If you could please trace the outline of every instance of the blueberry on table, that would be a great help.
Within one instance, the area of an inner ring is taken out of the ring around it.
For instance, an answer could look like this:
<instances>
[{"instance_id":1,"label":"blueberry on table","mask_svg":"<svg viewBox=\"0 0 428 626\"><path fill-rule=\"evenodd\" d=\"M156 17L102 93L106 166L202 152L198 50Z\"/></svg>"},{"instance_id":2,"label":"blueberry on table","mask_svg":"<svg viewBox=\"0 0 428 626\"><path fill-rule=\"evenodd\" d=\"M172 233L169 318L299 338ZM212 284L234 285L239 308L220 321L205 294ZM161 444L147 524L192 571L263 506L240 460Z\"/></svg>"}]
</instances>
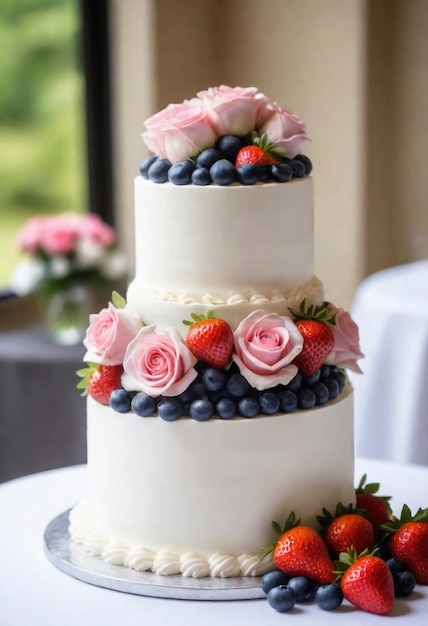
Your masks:
<instances>
[{"instance_id":1,"label":"blueberry on table","mask_svg":"<svg viewBox=\"0 0 428 626\"><path fill-rule=\"evenodd\" d=\"M279 570L273 570L263 575L261 581L261 587L265 594L268 594L271 589L278 586L282 585L286 585L291 577Z\"/></svg>"},{"instance_id":2,"label":"blueberry on table","mask_svg":"<svg viewBox=\"0 0 428 626\"><path fill-rule=\"evenodd\" d=\"M314 581L304 576L291 577L287 585L294 590L296 595L296 603L305 602L311 600L314 596L317 589L317 585Z\"/></svg>"},{"instance_id":3,"label":"blueberry on table","mask_svg":"<svg viewBox=\"0 0 428 626\"><path fill-rule=\"evenodd\" d=\"M151 164L148 170L148 179L153 182L158 183L165 183L168 179L168 172L171 167L171 163L168 159L164 158L158 158Z\"/></svg>"},{"instance_id":4,"label":"blueberry on table","mask_svg":"<svg viewBox=\"0 0 428 626\"><path fill-rule=\"evenodd\" d=\"M212 180L214 184L218 185L225 186L229 185L236 181L237 175L236 169L234 165L229 161L225 159L221 159L212 165L210 169L210 175Z\"/></svg>"},{"instance_id":5,"label":"blueberry on table","mask_svg":"<svg viewBox=\"0 0 428 626\"><path fill-rule=\"evenodd\" d=\"M328 583L321 586L316 590L315 597L315 601L318 606L322 609L327 611L336 609L342 604L343 600L343 593L341 588L339 584L333 583Z\"/></svg>"},{"instance_id":6,"label":"blueberry on table","mask_svg":"<svg viewBox=\"0 0 428 626\"><path fill-rule=\"evenodd\" d=\"M131 410L137 415L141 417L147 417L154 414L156 410L157 406L156 400L152 398L143 392L139 392L133 397L131 404Z\"/></svg>"},{"instance_id":7,"label":"blueberry on table","mask_svg":"<svg viewBox=\"0 0 428 626\"><path fill-rule=\"evenodd\" d=\"M186 185L191 183L192 179L192 174L195 168L194 162L190 159L187 159L174 164L169 170L168 173L168 180L176 185Z\"/></svg>"},{"instance_id":8,"label":"blueberry on table","mask_svg":"<svg viewBox=\"0 0 428 626\"><path fill-rule=\"evenodd\" d=\"M405 597L411 594L415 587L416 582L414 576L408 571L399 571L393 575L394 587L394 592L396 597Z\"/></svg>"},{"instance_id":9,"label":"blueberry on table","mask_svg":"<svg viewBox=\"0 0 428 626\"><path fill-rule=\"evenodd\" d=\"M279 612L286 612L290 610L295 606L296 600L296 595L293 589L292 589L286 585L281 585L274 587L269 591L267 595L267 599L269 603L272 608Z\"/></svg>"},{"instance_id":10,"label":"blueberry on table","mask_svg":"<svg viewBox=\"0 0 428 626\"><path fill-rule=\"evenodd\" d=\"M387 558L386 563L390 570L393 576L397 573L407 571L407 567L404 562L399 559L392 557L388 559Z\"/></svg>"},{"instance_id":11,"label":"blueberry on table","mask_svg":"<svg viewBox=\"0 0 428 626\"><path fill-rule=\"evenodd\" d=\"M131 407L132 396L131 393L124 389L115 389L111 394L109 400L109 404L112 409L118 412L123 413L130 411Z\"/></svg>"}]
</instances>

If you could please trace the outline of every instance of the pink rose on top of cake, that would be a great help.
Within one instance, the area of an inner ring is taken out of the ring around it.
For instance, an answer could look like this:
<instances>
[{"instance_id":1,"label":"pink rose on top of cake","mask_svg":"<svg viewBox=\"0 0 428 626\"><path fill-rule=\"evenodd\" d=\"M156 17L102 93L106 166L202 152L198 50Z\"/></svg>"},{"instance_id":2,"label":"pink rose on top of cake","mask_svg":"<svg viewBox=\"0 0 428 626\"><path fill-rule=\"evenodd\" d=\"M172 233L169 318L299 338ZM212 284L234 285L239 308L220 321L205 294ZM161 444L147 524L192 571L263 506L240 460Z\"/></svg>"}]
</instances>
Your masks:
<instances>
[{"instance_id":1,"label":"pink rose on top of cake","mask_svg":"<svg viewBox=\"0 0 428 626\"><path fill-rule=\"evenodd\" d=\"M141 323L139 319L132 315L127 313L125 309L118 309L110 302L107 308L102 309L98 314L91 314L89 318L90 323L86 332L86 336L83 342L88 351L85 360L93 362L98 362L104 365L117 365L122 364L128 345L138 333L141 327Z\"/></svg>"},{"instance_id":2,"label":"pink rose on top of cake","mask_svg":"<svg viewBox=\"0 0 428 626\"><path fill-rule=\"evenodd\" d=\"M153 398L162 395L170 397L178 395L184 391L197 376L197 372L193 367L198 361L186 345L177 329L169 328L162 331L156 331L156 325L144 326L129 345L124 358L124 371L123 384L126 389L134 391L142 391Z\"/></svg>"},{"instance_id":3,"label":"pink rose on top of cake","mask_svg":"<svg viewBox=\"0 0 428 626\"><path fill-rule=\"evenodd\" d=\"M168 159L171 163L175 163L197 154L203 149L215 145L216 135L211 123L211 118L199 99L194 98L179 104L171 104L161 111L147 119L144 123L147 130L141 135L148 148L157 155Z\"/></svg>"},{"instance_id":4,"label":"pink rose on top of cake","mask_svg":"<svg viewBox=\"0 0 428 626\"><path fill-rule=\"evenodd\" d=\"M298 154L303 143L307 138L304 123L296 116L282 108L275 102L270 102L267 106L267 115L265 120L259 129L259 135L266 134L270 142L275 144L276 149L282 151L288 158L293 158Z\"/></svg>"},{"instance_id":5,"label":"pink rose on top of cake","mask_svg":"<svg viewBox=\"0 0 428 626\"><path fill-rule=\"evenodd\" d=\"M253 87L245 88L222 85L221 86L202 91L197 94L203 102L205 108L208 112L213 126L218 136L229 135L234 135L241 136L251 133L256 127L256 121L259 108L263 102L256 97L258 93L257 89Z\"/></svg>"},{"instance_id":6,"label":"pink rose on top of cake","mask_svg":"<svg viewBox=\"0 0 428 626\"><path fill-rule=\"evenodd\" d=\"M232 358L238 366L241 373L253 387L259 390L267 389L280 384L287 384L297 373L298 369L292 362L301 351L303 346L303 339L296 326L291 319L273 313L267 314L262 311L255 311L245 318L239 325L234 334L235 351Z\"/></svg>"},{"instance_id":7,"label":"pink rose on top of cake","mask_svg":"<svg viewBox=\"0 0 428 626\"><path fill-rule=\"evenodd\" d=\"M326 360L327 363L342 367L348 368L357 373L362 373L357 361L365 355L360 351L359 336L359 332L357 324L353 321L349 313L343 309L337 307L330 303L326 303L327 309L335 313L335 325L331 327L334 340L333 350Z\"/></svg>"}]
</instances>

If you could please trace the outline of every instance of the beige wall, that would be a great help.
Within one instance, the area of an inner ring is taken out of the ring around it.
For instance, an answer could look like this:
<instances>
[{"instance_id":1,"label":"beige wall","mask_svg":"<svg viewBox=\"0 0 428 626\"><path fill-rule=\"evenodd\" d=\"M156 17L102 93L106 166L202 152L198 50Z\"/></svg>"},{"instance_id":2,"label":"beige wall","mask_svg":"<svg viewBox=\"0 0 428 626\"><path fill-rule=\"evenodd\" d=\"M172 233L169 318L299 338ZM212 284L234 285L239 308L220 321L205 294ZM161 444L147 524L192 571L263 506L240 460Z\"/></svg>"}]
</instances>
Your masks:
<instances>
[{"instance_id":1,"label":"beige wall","mask_svg":"<svg viewBox=\"0 0 428 626\"><path fill-rule=\"evenodd\" d=\"M255 86L304 118L312 141L306 150L314 162L316 217L315 271L325 284L327 298L349 307L357 286L367 273L394 264L410 261L428 254L428 232L426 203L428 178L422 171L427 144L428 1L422 0L241 0L113 0L112 31L113 45L117 191L121 233L131 254L133 249L132 216L133 206L132 181L146 152L139 137L144 118L170 102L178 102L204 88L223 83Z\"/></svg>"}]
</instances>

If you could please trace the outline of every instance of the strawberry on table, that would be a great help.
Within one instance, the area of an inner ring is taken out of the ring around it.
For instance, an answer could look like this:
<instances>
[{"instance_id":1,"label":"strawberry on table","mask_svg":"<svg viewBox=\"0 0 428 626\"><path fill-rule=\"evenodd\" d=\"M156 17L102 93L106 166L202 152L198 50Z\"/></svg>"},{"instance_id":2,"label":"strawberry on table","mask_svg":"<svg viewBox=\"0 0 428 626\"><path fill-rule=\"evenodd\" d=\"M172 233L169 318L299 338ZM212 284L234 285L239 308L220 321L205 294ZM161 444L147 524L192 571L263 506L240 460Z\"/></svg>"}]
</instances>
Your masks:
<instances>
[{"instance_id":1,"label":"strawberry on table","mask_svg":"<svg viewBox=\"0 0 428 626\"><path fill-rule=\"evenodd\" d=\"M323 516L317 516L317 520L323 528L322 535L330 554L334 558L338 558L341 552L346 552L352 547L359 553L366 549L372 550L375 544L374 531L373 527L370 521L358 513L351 505L346 507L340 502L336 508L335 516L325 509L323 509Z\"/></svg>"},{"instance_id":2,"label":"strawberry on table","mask_svg":"<svg viewBox=\"0 0 428 626\"><path fill-rule=\"evenodd\" d=\"M229 324L224 320L213 317L214 311L208 311L206 316L193 313L191 315L193 321L183 320L183 323L190 326L186 339L186 344L196 358L216 368L222 369L229 363L233 350L234 345L233 332Z\"/></svg>"},{"instance_id":3,"label":"strawberry on table","mask_svg":"<svg viewBox=\"0 0 428 626\"><path fill-rule=\"evenodd\" d=\"M392 512L389 503L391 496L382 496L376 495L380 487L379 483L366 483L367 476L364 473L356 490L356 507L365 511L368 519L372 524L375 532L375 538L379 539L382 535L381 525L386 523L389 519Z\"/></svg>"},{"instance_id":4,"label":"strawberry on table","mask_svg":"<svg viewBox=\"0 0 428 626\"><path fill-rule=\"evenodd\" d=\"M415 515L412 515L411 511L407 505L403 505L400 517L392 516L391 521L381 526L382 530L388 533L393 533L389 540L388 547L392 556L405 564L418 583L424 584L428 584L428 508L425 509L419 508Z\"/></svg>"},{"instance_id":5,"label":"strawberry on table","mask_svg":"<svg viewBox=\"0 0 428 626\"><path fill-rule=\"evenodd\" d=\"M304 299L298 311L290 310L295 319L295 323L304 340L302 351L293 361L296 366L305 374L309 376L313 374L319 369L333 349L334 343L334 337L330 326L335 325L335 315L324 305L318 306L312 305L306 306L306 302Z\"/></svg>"},{"instance_id":6,"label":"strawberry on table","mask_svg":"<svg viewBox=\"0 0 428 626\"><path fill-rule=\"evenodd\" d=\"M121 380L123 369L123 365L115 365L111 366L94 363L88 363L88 367L77 371L77 375L81 378L76 387L83 390L82 395L90 395L93 399L102 404L108 405L111 393L116 390L122 387Z\"/></svg>"},{"instance_id":7,"label":"strawberry on table","mask_svg":"<svg viewBox=\"0 0 428 626\"><path fill-rule=\"evenodd\" d=\"M341 587L345 598L356 607L368 612L381 615L387 615L393 609L394 595L394 582L390 569L384 561L373 553L371 554L365 551L359 555L352 547L348 553L341 553L339 566L346 569L343 574L338 572L341 577Z\"/></svg>"},{"instance_id":8,"label":"strawberry on table","mask_svg":"<svg viewBox=\"0 0 428 626\"><path fill-rule=\"evenodd\" d=\"M320 535L310 526L299 525L300 520L296 520L293 511L287 519L282 529L276 522L272 524L274 531L280 535L273 548L273 559L277 568L284 573L291 576L304 576L322 584L333 582L335 578L333 571L334 565L330 558L326 547Z\"/></svg>"}]
</instances>

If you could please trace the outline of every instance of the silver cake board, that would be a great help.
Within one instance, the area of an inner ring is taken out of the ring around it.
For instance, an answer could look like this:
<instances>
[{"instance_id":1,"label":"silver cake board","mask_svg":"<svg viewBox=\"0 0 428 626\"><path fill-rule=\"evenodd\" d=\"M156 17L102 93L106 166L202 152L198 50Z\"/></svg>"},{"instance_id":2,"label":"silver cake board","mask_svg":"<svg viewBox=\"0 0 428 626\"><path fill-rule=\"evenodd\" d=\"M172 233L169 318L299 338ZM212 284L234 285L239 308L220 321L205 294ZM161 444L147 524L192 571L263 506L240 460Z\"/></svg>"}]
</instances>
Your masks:
<instances>
[{"instance_id":1,"label":"silver cake board","mask_svg":"<svg viewBox=\"0 0 428 626\"><path fill-rule=\"evenodd\" d=\"M97 586L126 593L160 598L194 600L214 600L218 601L252 599L266 598L260 586L260 577L201 578L195 579L179 575L163 576L150 572L139 572L126 567L108 564L103 559L88 554L82 546L72 542L69 533L69 509L53 519L46 527L44 535L44 544L45 552L50 562L61 571L84 582Z\"/></svg>"}]
</instances>

